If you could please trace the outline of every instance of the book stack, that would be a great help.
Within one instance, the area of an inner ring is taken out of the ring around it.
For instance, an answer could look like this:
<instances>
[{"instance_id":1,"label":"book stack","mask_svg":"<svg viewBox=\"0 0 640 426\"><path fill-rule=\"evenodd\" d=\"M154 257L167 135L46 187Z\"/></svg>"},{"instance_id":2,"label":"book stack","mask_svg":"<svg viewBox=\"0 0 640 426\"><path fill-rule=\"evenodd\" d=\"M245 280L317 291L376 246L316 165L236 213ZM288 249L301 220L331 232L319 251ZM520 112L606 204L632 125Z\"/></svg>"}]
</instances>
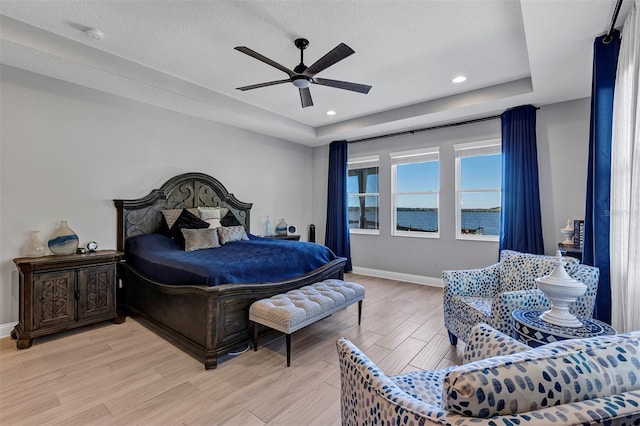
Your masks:
<instances>
[{"instance_id":1,"label":"book stack","mask_svg":"<svg viewBox=\"0 0 640 426\"><path fill-rule=\"evenodd\" d=\"M575 248L582 248L584 243L584 220L574 220L574 227L573 244Z\"/></svg>"}]
</instances>

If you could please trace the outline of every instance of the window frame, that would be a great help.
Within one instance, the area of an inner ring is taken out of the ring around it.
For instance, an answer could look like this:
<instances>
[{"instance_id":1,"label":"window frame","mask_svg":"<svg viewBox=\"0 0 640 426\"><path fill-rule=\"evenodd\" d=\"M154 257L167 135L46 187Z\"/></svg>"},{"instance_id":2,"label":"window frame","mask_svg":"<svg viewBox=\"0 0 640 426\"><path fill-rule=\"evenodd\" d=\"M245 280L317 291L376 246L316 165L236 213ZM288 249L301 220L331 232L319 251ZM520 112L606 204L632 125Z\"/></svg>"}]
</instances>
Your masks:
<instances>
[{"instance_id":1,"label":"window frame","mask_svg":"<svg viewBox=\"0 0 640 426\"><path fill-rule=\"evenodd\" d=\"M348 199L352 196L357 194L357 196L362 197L374 196L377 197L378 215L378 229L370 229L352 228L349 226L349 230L350 234L375 235L380 235L380 159L380 155L371 155L369 156L357 157L347 160L347 176L349 170L355 170L373 167L377 167L378 171L378 193L347 193ZM347 201L347 210L349 210L349 204ZM347 218L350 213L347 211Z\"/></svg>"},{"instance_id":2,"label":"window frame","mask_svg":"<svg viewBox=\"0 0 640 426\"><path fill-rule=\"evenodd\" d=\"M440 176L442 168L440 162L440 146L391 153L389 154L391 161L391 222L390 226L391 230L391 236L400 237L440 239L440 185ZM436 195L437 223L438 232L403 231L397 229L397 205L398 195ZM424 162L438 162L438 187L437 191L429 191L397 192L397 166L411 164L422 163Z\"/></svg>"},{"instance_id":3,"label":"window frame","mask_svg":"<svg viewBox=\"0 0 640 426\"><path fill-rule=\"evenodd\" d=\"M501 201L501 188L477 188L470 190L461 190L461 159L464 158L488 155L502 154L501 149L501 139L492 139L459 144L454 144L455 160L455 196L456 240L499 242L500 235L490 235L462 234L462 194L467 193L498 192ZM503 205L500 205L501 210Z\"/></svg>"}]
</instances>

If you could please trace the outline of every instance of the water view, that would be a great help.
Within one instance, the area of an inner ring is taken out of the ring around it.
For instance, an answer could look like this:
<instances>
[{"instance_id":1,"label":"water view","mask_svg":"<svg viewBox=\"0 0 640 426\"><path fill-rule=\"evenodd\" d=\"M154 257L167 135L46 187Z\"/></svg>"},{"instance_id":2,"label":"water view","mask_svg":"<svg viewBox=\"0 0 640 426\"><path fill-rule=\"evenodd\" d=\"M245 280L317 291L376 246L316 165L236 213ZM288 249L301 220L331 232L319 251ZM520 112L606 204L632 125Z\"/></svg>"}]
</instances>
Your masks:
<instances>
[{"instance_id":1,"label":"water view","mask_svg":"<svg viewBox=\"0 0 640 426\"><path fill-rule=\"evenodd\" d=\"M470 209L462 210L462 225L463 233L491 235L499 235L500 225L500 211L497 207L492 209ZM397 229L428 232L437 232L437 211L433 209L424 209L402 208L398 210L398 218ZM367 223L365 228L371 229L375 229L375 224L378 220L376 208L367 208L365 216ZM357 228L359 222L360 208L349 208L349 222L351 228Z\"/></svg>"}]
</instances>

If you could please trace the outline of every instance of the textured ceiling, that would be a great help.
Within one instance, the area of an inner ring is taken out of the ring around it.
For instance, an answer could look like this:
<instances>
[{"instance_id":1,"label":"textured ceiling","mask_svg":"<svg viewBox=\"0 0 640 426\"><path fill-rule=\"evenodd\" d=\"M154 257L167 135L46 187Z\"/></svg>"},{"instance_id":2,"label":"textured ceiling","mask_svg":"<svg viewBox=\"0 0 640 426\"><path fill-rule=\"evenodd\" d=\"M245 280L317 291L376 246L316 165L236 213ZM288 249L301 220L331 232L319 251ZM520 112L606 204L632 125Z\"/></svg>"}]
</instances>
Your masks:
<instances>
[{"instance_id":1,"label":"textured ceiling","mask_svg":"<svg viewBox=\"0 0 640 426\"><path fill-rule=\"evenodd\" d=\"M608 29L615 2L606 0L342 1L81 1L0 1L1 63L184 113L313 146L321 145L336 139L353 139L492 114L523 103L543 104L590 96L592 39ZM343 41L357 52L316 76L373 85L368 95L315 85L310 86L315 106L302 109L297 89L289 83L243 92L234 88L288 77L284 73L233 49L242 44L292 69L299 61L299 53L292 41L301 36L311 41L304 57L308 66ZM103 40L90 39L82 30L88 27L98 28L106 34ZM467 81L457 85L450 80L459 73L467 76ZM629 7L624 7L617 23L622 23ZM334 117L325 115L330 108L338 112Z\"/></svg>"}]
</instances>

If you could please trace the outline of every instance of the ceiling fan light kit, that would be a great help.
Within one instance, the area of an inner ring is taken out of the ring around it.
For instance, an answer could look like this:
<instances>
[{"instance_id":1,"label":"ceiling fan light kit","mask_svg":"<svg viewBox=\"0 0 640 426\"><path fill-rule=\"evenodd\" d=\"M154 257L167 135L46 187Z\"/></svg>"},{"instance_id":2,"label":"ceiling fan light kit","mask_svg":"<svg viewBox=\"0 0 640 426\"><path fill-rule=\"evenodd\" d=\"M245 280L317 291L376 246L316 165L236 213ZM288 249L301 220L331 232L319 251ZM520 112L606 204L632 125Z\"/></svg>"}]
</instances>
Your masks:
<instances>
[{"instance_id":1,"label":"ceiling fan light kit","mask_svg":"<svg viewBox=\"0 0 640 426\"><path fill-rule=\"evenodd\" d=\"M304 64L304 51L309 45L309 41L303 38L299 38L294 41L295 46L300 50L300 63L292 70L260 54L245 46L237 46L235 49L286 73L290 77L287 79L279 80L239 87L237 89L243 91L291 82L299 90L301 102L303 108L313 106L311 95L309 88L311 84L315 84L367 94L373 86L343 81L319 78L315 78L315 75L356 52L344 43L341 43L322 57L309 67Z\"/></svg>"},{"instance_id":2,"label":"ceiling fan light kit","mask_svg":"<svg viewBox=\"0 0 640 426\"><path fill-rule=\"evenodd\" d=\"M298 88L306 88L310 87L311 83L310 79L300 76L298 77L292 79L292 81L293 85Z\"/></svg>"}]
</instances>

